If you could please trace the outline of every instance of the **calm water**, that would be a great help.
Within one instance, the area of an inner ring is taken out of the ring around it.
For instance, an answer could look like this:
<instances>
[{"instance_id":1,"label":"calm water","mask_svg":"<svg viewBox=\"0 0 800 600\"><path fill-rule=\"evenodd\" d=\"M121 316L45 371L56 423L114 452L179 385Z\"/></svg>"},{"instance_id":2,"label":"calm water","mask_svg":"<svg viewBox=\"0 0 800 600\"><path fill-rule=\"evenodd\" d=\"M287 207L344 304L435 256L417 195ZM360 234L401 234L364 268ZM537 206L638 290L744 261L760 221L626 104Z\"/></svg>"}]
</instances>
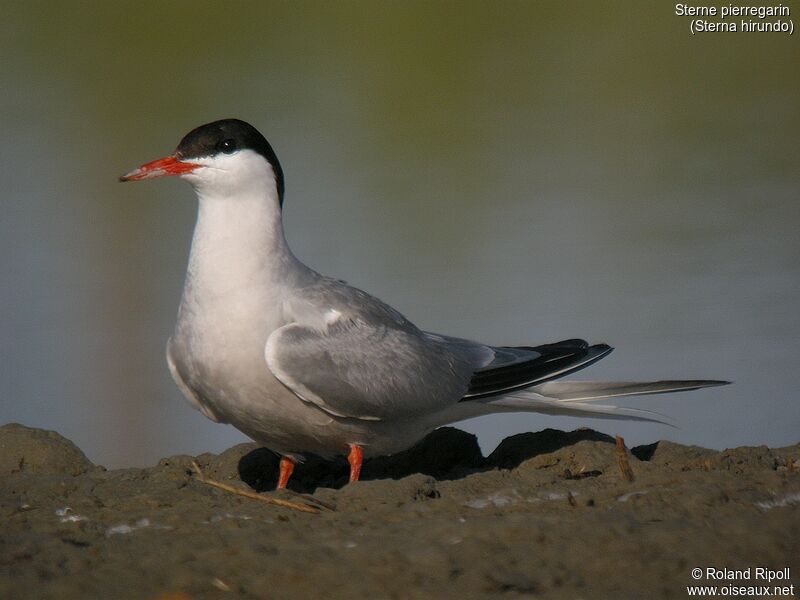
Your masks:
<instances>
[{"instance_id":1,"label":"calm water","mask_svg":"<svg viewBox=\"0 0 800 600\"><path fill-rule=\"evenodd\" d=\"M687 23L656 3L376 3L234 3L219 11L210 3L0 3L0 120L3 132L0 159L0 420L56 429L77 442L93 460L112 466L149 464L166 454L218 451L244 438L231 428L210 423L184 403L169 377L163 357L180 293L196 205L189 187L175 180L120 186L117 175L172 150L186 130L228 115L248 119L268 136L281 159L287 178L286 226L291 245L306 263L381 296L424 328L500 344L533 344L579 336L618 347L583 378L728 378L736 385L692 394L632 399L625 403L672 415L679 427L525 415L499 416L466 423L487 450L509 433L549 427L595 427L637 443L663 438L719 448L744 444L785 445L799 440L800 238L800 48L797 36L753 34L690 36Z\"/></svg>"}]
</instances>

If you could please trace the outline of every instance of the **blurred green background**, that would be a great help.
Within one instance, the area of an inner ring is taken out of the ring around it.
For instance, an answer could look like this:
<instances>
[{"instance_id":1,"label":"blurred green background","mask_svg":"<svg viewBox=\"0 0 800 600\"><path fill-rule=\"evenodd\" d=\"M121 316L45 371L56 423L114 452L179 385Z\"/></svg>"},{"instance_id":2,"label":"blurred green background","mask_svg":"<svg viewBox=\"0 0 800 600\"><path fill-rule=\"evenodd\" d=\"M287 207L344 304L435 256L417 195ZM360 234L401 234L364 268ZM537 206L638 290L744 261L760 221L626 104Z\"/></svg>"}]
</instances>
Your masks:
<instances>
[{"instance_id":1,"label":"blurred green background","mask_svg":"<svg viewBox=\"0 0 800 600\"><path fill-rule=\"evenodd\" d=\"M508 414L465 423L487 450L511 432L586 426L624 435L631 445L663 438L719 448L747 444L783 445L799 441L800 355L800 39L783 34L692 34L670 2L14 2L2 0L0 27L0 309L0 420L59 430L82 447L93 460L111 466L151 464L165 454L219 451L244 438L235 429L210 423L184 403L167 372L163 351L177 309L196 205L190 187L175 180L122 186L116 176L171 151L185 132L206 121L235 116L255 124L273 144L286 172L286 233L298 256L317 270L345 279L387 300L423 328L499 344L535 344L578 336L615 345L617 350L581 378L729 378L734 386L675 396L656 396L623 402L671 415L679 427Z\"/></svg>"}]
</instances>

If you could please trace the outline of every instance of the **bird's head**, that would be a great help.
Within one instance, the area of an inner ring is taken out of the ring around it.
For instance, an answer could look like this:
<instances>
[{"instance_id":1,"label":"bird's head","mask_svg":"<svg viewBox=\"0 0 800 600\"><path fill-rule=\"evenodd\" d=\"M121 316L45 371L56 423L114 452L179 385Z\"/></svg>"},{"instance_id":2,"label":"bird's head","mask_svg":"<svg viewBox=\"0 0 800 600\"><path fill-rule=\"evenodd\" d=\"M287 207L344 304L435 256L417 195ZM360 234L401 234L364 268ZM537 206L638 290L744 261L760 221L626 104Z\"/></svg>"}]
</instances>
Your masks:
<instances>
[{"instance_id":1,"label":"bird's head","mask_svg":"<svg viewBox=\"0 0 800 600\"><path fill-rule=\"evenodd\" d=\"M146 164L120 177L120 181L135 181L165 176L179 176L193 185L200 196L209 195L217 197L235 197L269 185L275 190L278 201L282 206L284 191L283 172L272 147L259 131L246 122L236 119L224 119L197 127L184 137L173 154Z\"/></svg>"}]
</instances>

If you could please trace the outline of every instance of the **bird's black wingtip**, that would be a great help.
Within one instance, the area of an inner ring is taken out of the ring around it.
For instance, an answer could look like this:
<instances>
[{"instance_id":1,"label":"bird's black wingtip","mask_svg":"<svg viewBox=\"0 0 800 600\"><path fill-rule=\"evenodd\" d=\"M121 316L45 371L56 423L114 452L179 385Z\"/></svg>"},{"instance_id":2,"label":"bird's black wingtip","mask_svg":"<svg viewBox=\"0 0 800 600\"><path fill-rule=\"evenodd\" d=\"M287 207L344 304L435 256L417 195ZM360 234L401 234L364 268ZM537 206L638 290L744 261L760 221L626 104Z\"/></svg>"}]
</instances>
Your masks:
<instances>
[{"instance_id":1,"label":"bird's black wingtip","mask_svg":"<svg viewBox=\"0 0 800 600\"><path fill-rule=\"evenodd\" d=\"M732 381L722 380L697 380L695 381L687 382L695 385L690 389L699 389L729 385L733 383Z\"/></svg>"}]
</instances>

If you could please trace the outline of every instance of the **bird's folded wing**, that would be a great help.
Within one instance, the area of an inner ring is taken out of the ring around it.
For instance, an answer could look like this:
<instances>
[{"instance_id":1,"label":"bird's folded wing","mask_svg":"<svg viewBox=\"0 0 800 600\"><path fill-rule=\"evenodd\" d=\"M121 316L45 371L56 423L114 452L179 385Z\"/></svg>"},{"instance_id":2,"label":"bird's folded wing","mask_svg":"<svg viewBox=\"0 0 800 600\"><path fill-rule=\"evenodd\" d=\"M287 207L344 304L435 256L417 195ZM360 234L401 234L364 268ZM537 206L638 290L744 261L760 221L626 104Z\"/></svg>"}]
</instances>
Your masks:
<instances>
[{"instance_id":1,"label":"bird's folded wing","mask_svg":"<svg viewBox=\"0 0 800 600\"><path fill-rule=\"evenodd\" d=\"M466 392L474 367L460 352L450 350L446 344L437 343L415 328L390 324L376 324L357 319L341 319L324 326L293 323L283 326L269 336L265 349L266 362L275 377L304 401L315 404L332 415L365 420L374 420L414 418L440 410L458 401Z\"/></svg>"}]
</instances>

